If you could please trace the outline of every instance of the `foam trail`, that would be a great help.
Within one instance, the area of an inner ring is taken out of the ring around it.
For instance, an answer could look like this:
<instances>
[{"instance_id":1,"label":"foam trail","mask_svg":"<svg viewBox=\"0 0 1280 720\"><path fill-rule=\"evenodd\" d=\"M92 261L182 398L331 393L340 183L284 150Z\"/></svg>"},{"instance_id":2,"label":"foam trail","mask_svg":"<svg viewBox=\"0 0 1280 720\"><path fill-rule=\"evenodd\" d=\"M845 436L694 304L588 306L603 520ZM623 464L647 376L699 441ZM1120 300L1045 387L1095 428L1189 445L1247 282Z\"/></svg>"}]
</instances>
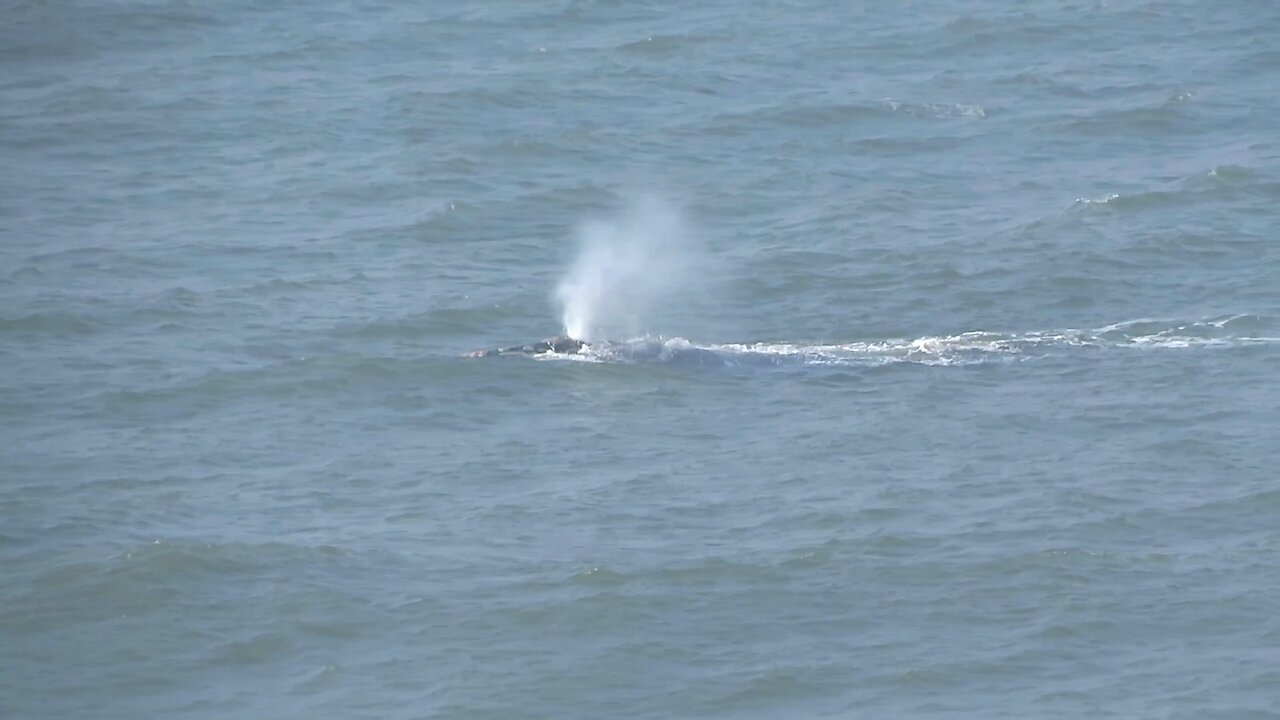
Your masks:
<instances>
[{"instance_id":1,"label":"foam trail","mask_svg":"<svg viewBox=\"0 0 1280 720\"><path fill-rule=\"evenodd\" d=\"M556 297L561 307L565 335L590 342L609 334L626 337L644 332L651 312L660 301L679 285L687 265L687 235L680 212L668 203L647 195L639 199L614 219L584 224L578 231L579 253L567 274L557 288Z\"/></svg>"},{"instance_id":2,"label":"foam trail","mask_svg":"<svg viewBox=\"0 0 1280 720\"><path fill-rule=\"evenodd\" d=\"M1015 333L973 331L947 336L927 336L915 338L889 338L825 344L770 342L697 344L683 338L639 337L624 341L600 340L576 355L548 354L540 359L570 359L589 362L666 363L688 366L773 367L808 366L877 366L902 363L935 366L966 365L1027 360L1076 352L1096 352L1258 347L1280 345L1280 318L1243 314L1191 321L1136 319L1089 330L1069 329Z\"/></svg>"}]
</instances>

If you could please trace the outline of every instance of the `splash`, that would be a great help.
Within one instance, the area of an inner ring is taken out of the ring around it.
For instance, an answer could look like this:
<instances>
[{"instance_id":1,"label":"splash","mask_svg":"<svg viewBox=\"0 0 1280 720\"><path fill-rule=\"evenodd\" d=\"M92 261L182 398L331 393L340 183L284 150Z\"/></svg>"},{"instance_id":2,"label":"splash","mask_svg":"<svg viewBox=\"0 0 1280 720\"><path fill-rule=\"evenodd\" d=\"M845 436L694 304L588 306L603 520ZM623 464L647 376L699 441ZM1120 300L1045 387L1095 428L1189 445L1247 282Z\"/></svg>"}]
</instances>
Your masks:
<instances>
[{"instance_id":1,"label":"splash","mask_svg":"<svg viewBox=\"0 0 1280 720\"><path fill-rule=\"evenodd\" d=\"M558 287L556 297L562 309L563 332L572 338L589 341L611 334L624 337L645 332L653 314L680 285L688 264L688 239L681 213L670 204L655 197L642 197L613 219L586 223L578 231L579 253L569 271Z\"/></svg>"}]
</instances>

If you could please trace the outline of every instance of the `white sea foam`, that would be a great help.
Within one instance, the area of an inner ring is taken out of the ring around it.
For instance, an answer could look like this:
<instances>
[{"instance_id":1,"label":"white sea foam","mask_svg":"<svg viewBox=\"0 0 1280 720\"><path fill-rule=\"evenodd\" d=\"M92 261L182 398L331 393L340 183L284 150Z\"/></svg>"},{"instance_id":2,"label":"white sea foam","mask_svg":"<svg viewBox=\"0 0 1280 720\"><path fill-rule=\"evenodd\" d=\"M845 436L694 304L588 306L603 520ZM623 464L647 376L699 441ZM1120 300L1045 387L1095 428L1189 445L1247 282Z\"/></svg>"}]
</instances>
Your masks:
<instances>
[{"instance_id":1,"label":"white sea foam","mask_svg":"<svg viewBox=\"0 0 1280 720\"><path fill-rule=\"evenodd\" d=\"M943 119L960 117L981 119L986 117L985 109L978 105L955 103L906 103L886 98L883 103L893 112L920 117Z\"/></svg>"},{"instance_id":2,"label":"white sea foam","mask_svg":"<svg viewBox=\"0 0 1280 720\"><path fill-rule=\"evenodd\" d=\"M838 343L764 342L699 344L686 339L643 336L624 341L597 340L578 354L541 356L546 359L565 359L586 362L665 362L690 365L761 366L811 365L828 366L873 366L900 363L939 366L963 365L1024 360L1081 349L1113 350L1140 349L1223 348L1280 344L1280 338L1272 334L1240 334L1232 332L1232 325L1247 322L1275 330L1276 322L1249 315L1235 315L1189 323L1146 319L1130 320L1090 330L1069 329L1020 333L973 331L953 335L878 339Z\"/></svg>"},{"instance_id":3,"label":"white sea foam","mask_svg":"<svg viewBox=\"0 0 1280 720\"><path fill-rule=\"evenodd\" d=\"M1118 193L1112 193L1101 197L1093 198L1077 197L1075 202L1079 204L1106 204L1121 197Z\"/></svg>"}]
</instances>

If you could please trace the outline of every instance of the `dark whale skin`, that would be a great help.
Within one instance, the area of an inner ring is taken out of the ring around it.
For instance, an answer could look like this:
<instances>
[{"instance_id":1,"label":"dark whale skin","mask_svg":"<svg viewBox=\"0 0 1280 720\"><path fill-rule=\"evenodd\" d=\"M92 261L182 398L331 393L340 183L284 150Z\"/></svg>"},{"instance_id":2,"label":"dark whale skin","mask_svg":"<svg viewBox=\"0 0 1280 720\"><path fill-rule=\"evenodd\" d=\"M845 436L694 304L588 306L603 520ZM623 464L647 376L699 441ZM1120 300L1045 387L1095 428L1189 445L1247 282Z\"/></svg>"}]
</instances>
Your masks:
<instances>
[{"instance_id":1,"label":"dark whale skin","mask_svg":"<svg viewBox=\"0 0 1280 720\"><path fill-rule=\"evenodd\" d=\"M467 357L491 357L505 355L539 355L548 353L569 354L580 352L587 346L583 341L565 336L554 336L534 343L507 348L475 351L467 354Z\"/></svg>"}]
</instances>

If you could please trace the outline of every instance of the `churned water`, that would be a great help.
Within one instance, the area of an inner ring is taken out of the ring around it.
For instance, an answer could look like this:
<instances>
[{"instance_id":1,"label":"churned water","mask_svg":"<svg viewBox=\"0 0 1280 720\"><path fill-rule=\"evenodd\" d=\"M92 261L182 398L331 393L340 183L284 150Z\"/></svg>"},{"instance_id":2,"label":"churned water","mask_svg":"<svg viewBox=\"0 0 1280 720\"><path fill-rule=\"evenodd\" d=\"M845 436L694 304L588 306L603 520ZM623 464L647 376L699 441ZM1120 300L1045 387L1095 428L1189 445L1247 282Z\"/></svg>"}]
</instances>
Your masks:
<instances>
[{"instance_id":1,"label":"churned water","mask_svg":"<svg viewBox=\"0 0 1280 720\"><path fill-rule=\"evenodd\" d=\"M1280 92L1280 5L1253 1L799 2L240 2L5 2L0 51L0 710L4 718L803 718L1280 717ZM465 358L470 350L515 345L566 332L591 342L583 353Z\"/></svg>"}]
</instances>

